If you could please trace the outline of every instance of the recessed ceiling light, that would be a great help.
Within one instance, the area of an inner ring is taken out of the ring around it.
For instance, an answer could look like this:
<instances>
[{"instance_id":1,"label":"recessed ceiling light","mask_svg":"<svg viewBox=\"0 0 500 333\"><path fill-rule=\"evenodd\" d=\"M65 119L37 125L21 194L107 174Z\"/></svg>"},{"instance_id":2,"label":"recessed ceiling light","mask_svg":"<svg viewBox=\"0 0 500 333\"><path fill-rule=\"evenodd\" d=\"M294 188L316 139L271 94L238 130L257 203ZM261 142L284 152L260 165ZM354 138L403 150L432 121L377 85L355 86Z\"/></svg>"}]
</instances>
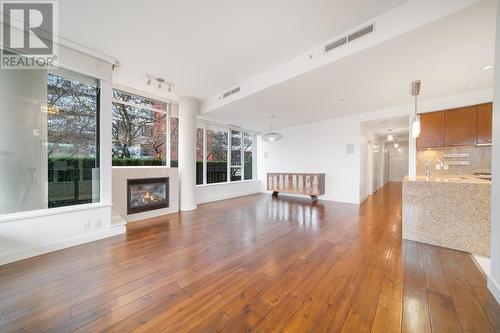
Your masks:
<instances>
[{"instance_id":1,"label":"recessed ceiling light","mask_svg":"<svg viewBox=\"0 0 500 333\"><path fill-rule=\"evenodd\" d=\"M488 65L481 68L483 70L489 70L494 68L494 66L492 65Z\"/></svg>"},{"instance_id":2,"label":"recessed ceiling light","mask_svg":"<svg viewBox=\"0 0 500 333\"><path fill-rule=\"evenodd\" d=\"M469 84L468 87L470 88L474 88L477 86L474 84Z\"/></svg>"}]
</instances>

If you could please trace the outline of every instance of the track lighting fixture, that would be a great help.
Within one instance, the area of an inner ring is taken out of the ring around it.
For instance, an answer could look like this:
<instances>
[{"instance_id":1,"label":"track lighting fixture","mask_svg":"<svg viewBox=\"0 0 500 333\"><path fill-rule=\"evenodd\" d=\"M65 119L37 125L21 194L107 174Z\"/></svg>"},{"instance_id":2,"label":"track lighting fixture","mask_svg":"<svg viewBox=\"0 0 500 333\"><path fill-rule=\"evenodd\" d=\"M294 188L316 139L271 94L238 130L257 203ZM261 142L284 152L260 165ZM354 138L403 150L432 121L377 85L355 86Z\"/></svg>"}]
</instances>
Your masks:
<instances>
[{"instance_id":1,"label":"track lighting fixture","mask_svg":"<svg viewBox=\"0 0 500 333\"><path fill-rule=\"evenodd\" d=\"M155 77L149 74L146 74L147 81L147 85L149 86L152 85L153 81L153 80L157 82L157 88L160 89L162 89L164 85L165 86L167 87L168 92L171 92L174 86L174 84L165 80L165 79L157 77Z\"/></svg>"}]
</instances>

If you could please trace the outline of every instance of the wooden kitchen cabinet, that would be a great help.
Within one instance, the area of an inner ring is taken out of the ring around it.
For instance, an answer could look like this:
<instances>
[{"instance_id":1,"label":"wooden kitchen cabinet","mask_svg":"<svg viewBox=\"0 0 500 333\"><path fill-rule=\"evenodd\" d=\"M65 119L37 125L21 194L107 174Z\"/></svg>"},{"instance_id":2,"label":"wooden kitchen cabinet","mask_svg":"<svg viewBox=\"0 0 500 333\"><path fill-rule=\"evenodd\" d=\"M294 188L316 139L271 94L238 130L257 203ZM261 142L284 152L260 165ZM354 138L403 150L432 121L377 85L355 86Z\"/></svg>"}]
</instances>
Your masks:
<instances>
[{"instance_id":1,"label":"wooden kitchen cabinet","mask_svg":"<svg viewBox=\"0 0 500 333\"><path fill-rule=\"evenodd\" d=\"M444 147L445 141L445 133L444 129L445 123L445 114L444 110L439 112L425 113L420 116L421 126L421 131L420 135L417 139L417 149L434 148L439 148Z\"/></svg>"},{"instance_id":2,"label":"wooden kitchen cabinet","mask_svg":"<svg viewBox=\"0 0 500 333\"><path fill-rule=\"evenodd\" d=\"M477 145L490 145L492 142L492 103L486 103L478 105L477 116Z\"/></svg>"},{"instance_id":3,"label":"wooden kitchen cabinet","mask_svg":"<svg viewBox=\"0 0 500 333\"><path fill-rule=\"evenodd\" d=\"M475 146L477 142L477 114L478 106L471 106L445 111L445 147Z\"/></svg>"}]
</instances>

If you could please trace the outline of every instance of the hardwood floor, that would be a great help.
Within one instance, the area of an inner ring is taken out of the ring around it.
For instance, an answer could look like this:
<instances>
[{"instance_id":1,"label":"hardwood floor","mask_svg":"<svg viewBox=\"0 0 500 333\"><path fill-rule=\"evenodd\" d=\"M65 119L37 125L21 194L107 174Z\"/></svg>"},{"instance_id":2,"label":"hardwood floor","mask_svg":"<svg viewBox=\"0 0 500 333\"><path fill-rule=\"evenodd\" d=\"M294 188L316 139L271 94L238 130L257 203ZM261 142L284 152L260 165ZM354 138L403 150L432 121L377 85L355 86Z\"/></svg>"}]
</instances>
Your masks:
<instances>
[{"instance_id":1,"label":"hardwood floor","mask_svg":"<svg viewBox=\"0 0 500 333\"><path fill-rule=\"evenodd\" d=\"M311 205L310 200L286 199L271 200L270 195L254 195L199 206L196 211L130 224L126 234L0 267L0 332L7 332L213 332L279 332L500 332L500 308L486 287L485 278L466 253L401 240L401 184L391 183L360 206L328 202Z\"/></svg>"}]
</instances>

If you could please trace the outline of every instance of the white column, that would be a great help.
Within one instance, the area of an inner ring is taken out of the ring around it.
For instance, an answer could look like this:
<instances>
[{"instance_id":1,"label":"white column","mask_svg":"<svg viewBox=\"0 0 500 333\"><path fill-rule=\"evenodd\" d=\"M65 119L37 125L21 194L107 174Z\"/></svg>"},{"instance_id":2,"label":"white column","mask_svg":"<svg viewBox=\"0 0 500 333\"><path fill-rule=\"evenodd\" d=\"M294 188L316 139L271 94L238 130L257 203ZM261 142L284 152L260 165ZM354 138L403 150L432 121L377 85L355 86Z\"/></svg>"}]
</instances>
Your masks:
<instances>
[{"instance_id":1,"label":"white column","mask_svg":"<svg viewBox=\"0 0 500 333\"><path fill-rule=\"evenodd\" d=\"M492 200L491 205L492 209L491 242L491 274L488 278L488 286L498 302L500 302L500 20L500 6L497 6L496 50L495 55L495 81L494 92L493 115L493 134L492 157Z\"/></svg>"},{"instance_id":2,"label":"white column","mask_svg":"<svg viewBox=\"0 0 500 333\"><path fill-rule=\"evenodd\" d=\"M180 187L180 210L185 211L194 210L197 206L195 196L196 174L196 116L199 112L200 108L200 104L195 98L189 97L181 97L179 100L179 165Z\"/></svg>"}]
</instances>

